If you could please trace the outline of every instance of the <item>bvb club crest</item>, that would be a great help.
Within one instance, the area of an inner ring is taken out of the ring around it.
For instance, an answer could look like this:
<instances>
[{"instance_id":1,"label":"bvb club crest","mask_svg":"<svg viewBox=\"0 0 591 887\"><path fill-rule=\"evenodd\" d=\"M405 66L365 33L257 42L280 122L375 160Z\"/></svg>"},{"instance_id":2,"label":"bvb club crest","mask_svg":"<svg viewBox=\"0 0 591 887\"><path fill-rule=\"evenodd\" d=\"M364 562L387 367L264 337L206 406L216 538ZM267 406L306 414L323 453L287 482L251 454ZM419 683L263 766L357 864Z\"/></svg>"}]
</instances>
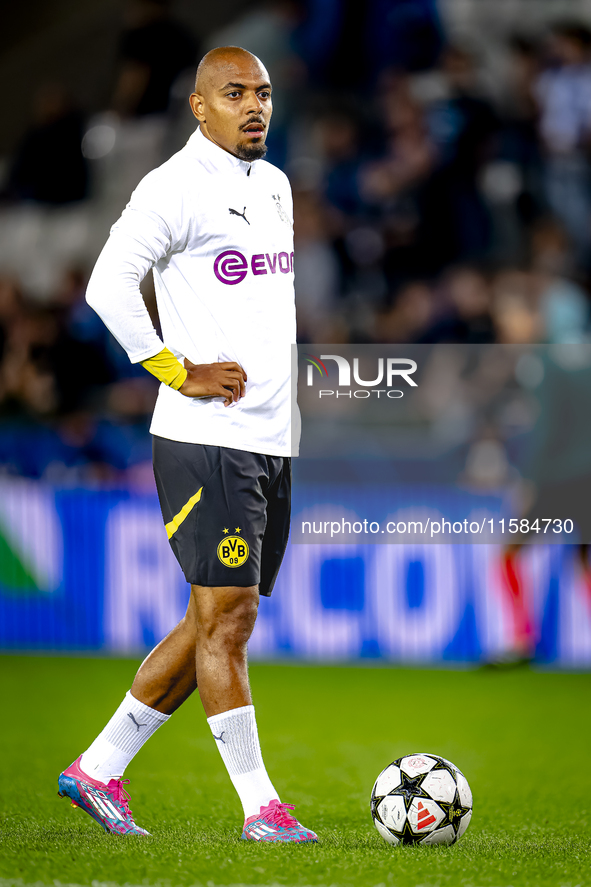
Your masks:
<instances>
[{"instance_id":1,"label":"bvb club crest","mask_svg":"<svg viewBox=\"0 0 591 887\"><path fill-rule=\"evenodd\" d=\"M293 227L292 223L289 217L283 208L280 202L280 195L276 194L271 196L275 202L276 208L279 216L281 220L289 226Z\"/></svg>"},{"instance_id":2,"label":"bvb club crest","mask_svg":"<svg viewBox=\"0 0 591 887\"><path fill-rule=\"evenodd\" d=\"M237 535L227 535L219 543L217 549L218 558L226 567L235 568L241 566L246 562L249 556L249 548L248 543L244 539ZM240 533L240 528L236 527L235 533ZM227 528L223 532L228 533Z\"/></svg>"}]
</instances>

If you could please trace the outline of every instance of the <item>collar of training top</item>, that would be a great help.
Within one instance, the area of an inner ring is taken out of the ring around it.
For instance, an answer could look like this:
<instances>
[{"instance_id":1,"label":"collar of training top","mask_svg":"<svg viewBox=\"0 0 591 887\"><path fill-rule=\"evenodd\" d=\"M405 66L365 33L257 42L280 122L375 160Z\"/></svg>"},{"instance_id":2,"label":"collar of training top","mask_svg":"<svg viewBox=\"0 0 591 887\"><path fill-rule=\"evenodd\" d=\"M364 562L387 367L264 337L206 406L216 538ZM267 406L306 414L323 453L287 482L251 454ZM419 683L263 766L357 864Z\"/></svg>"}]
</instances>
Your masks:
<instances>
[{"instance_id":1,"label":"collar of training top","mask_svg":"<svg viewBox=\"0 0 591 887\"><path fill-rule=\"evenodd\" d=\"M248 162L240 159L220 147L202 134L199 126L188 140L186 147L203 162L207 163L213 169L220 171L240 173L249 175L256 169L256 161Z\"/></svg>"}]
</instances>

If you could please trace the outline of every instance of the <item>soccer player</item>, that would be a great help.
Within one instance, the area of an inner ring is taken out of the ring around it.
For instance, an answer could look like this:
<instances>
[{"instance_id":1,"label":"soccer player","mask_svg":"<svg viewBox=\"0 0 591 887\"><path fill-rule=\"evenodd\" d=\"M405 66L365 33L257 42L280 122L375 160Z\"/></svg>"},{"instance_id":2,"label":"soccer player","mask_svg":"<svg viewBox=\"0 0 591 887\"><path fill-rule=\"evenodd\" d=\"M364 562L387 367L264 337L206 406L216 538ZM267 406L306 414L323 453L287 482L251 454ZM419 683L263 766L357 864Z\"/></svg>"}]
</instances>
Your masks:
<instances>
[{"instance_id":1,"label":"soccer player","mask_svg":"<svg viewBox=\"0 0 591 887\"><path fill-rule=\"evenodd\" d=\"M165 527L173 550L192 589L185 617L145 659L120 707L90 747L59 776L59 793L90 814L107 831L123 835L147 835L134 821L122 777L129 762L145 742L197 688L217 746L244 808L243 838L258 841L317 841L317 836L294 819L291 806L281 802L263 764L247 673L247 643L254 627L260 595L270 596L286 546L289 527L291 464L291 345L295 340L291 190L285 174L263 160L272 107L270 77L259 59L237 46L211 50L200 63L190 106L200 125L182 150L140 182L97 261L86 297L134 362L139 362L162 382L152 421L154 470ZM164 343L153 329L138 286L152 267Z\"/></svg>"}]
</instances>

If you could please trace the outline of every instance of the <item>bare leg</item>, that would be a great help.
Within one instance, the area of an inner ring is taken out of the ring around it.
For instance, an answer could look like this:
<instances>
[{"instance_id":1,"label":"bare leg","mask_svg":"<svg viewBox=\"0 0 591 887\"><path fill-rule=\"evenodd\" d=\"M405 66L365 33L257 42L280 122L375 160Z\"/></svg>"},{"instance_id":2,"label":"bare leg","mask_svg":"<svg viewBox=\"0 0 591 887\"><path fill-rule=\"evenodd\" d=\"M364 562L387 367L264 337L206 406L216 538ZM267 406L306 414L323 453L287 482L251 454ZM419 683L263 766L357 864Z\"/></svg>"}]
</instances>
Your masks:
<instances>
[{"instance_id":1,"label":"bare leg","mask_svg":"<svg viewBox=\"0 0 591 887\"><path fill-rule=\"evenodd\" d=\"M251 704L247 670L247 643L255 624L258 606L258 588L192 586L190 599L186 614L180 622L146 658L138 671L131 688L132 695L142 703L165 714L172 714L196 689L198 679L201 699L207 716Z\"/></svg>"},{"instance_id":2,"label":"bare leg","mask_svg":"<svg viewBox=\"0 0 591 887\"><path fill-rule=\"evenodd\" d=\"M197 686L195 667L196 623L195 608L191 597L185 616L178 624L150 653L139 668L131 688L131 694L142 703L163 713L170 715L193 693Z\"/></svg>"},{"instance_id":3,"label":"bare leg","mask_svg":"<svg viewBox=\"0 0 591 887\"><path fill-rule=\"evenodd\" d=\"M197 615L196 672L202 704L208 717L236 708L252 704L247 667L247 645L256 621L259 597L258 586L217 588L192 586L192 595Z\"/></svg>"}]
</instances>

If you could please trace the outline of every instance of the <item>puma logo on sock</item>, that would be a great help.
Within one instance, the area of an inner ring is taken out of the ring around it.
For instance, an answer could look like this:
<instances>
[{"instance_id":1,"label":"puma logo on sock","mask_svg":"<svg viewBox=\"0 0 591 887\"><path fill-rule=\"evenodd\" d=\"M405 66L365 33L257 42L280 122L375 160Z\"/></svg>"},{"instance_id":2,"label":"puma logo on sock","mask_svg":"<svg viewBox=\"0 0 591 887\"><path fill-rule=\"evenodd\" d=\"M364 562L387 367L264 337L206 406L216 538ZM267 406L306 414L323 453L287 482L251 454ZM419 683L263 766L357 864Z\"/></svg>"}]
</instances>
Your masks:
<instances>
[{"instance_id":1,"label":"puma logo on sock","mask_svg":"<svg viewBox=\"0 0 591 887\"><path fill-rule=\"evenodd\" d=\"M137 729L137 732L139 732L140 727L147 726L147 724L139 724L136 720L133 714L131 712L126 715L132 720Z\"/></svg>"},{"instance_id":2,"label":"puma logo on sock","mask_svg":"<svg viewBox=\"0 0 591 887\"><path fill-rule=\"evenodd\" d=\"M216 740L220 741L224 744L226 744L222 737L226 731L222 731L220 735L218 736L217 737L214 733L213 735Z\"/></svg>"}]
</instances>

